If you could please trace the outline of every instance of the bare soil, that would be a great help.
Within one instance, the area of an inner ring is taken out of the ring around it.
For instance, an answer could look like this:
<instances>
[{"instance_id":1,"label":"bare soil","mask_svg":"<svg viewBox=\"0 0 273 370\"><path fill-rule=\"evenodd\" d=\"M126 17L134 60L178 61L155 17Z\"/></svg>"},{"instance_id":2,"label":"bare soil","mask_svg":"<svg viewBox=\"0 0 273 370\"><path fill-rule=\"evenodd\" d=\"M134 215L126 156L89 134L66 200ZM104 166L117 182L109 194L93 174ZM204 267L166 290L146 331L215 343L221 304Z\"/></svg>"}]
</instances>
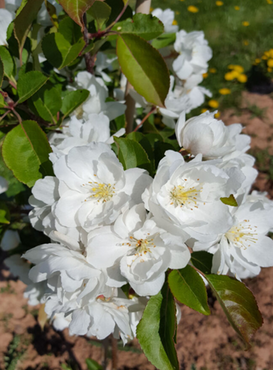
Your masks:
<instances>
[{"instance_id":1,"label":"bare soil","mask_svg":"<svg viewBox=\"0 0 273 370\"><path fill-rule=\"evenodd\" d=\"M228 323L217 301L211 295L209 298L212 314L207 317L197 313L185 306L181 306L182 318L178 328L177 348L179 361L182 370L273 370L273 268L263 269L258 277L246 281L247 285L255 295L265 322L262 327L253 338L253 346L249 351L245 351L242 343ZM85 358L91 358L101 363L103 355L103 346L94 339L83 337L70 337L67 331L57 332L47 323L43 331L38 324L37 317L39 307L32 307L27 305L27 301L23 298L24 284L11 276L3 263L5 256L3 252L0 257L0 369L29 370L83 370L87 369ZM241 122L245 127L244 132L252 136L252 148L262 150L268 149L268 153L273 154L273 101L269 96L243 93L241 116L233 110L224 111L221 117L226 124ZM156 369L147 361L136 340L124 349L120 344L118 351L118 370L148 370ZM268 192L273 199L272 179L268 176L267 170L259 176L253 188Z\"/></svg>"}]
</instances>

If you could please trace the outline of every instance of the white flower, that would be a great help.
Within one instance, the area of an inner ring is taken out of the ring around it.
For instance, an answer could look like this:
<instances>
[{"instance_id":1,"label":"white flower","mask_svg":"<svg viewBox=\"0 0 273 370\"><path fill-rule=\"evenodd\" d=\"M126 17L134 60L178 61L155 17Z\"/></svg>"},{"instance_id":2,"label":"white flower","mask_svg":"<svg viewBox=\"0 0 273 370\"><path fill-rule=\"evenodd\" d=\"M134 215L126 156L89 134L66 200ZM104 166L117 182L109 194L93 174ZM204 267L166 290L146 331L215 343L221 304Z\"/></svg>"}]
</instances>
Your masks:
<instances>
[{"instance_id":1,"label":"white flower","mask_svg":"<svg viewBox=\"0 0 273 370\"><path fill-rule=\"evenodd\" d=\"M175 16L174 11L170 10L172 9L167 9L163 10L159 8L157 8L152 11L152 15L155 16L160 19L160 20L164 25L165 34L166 33L176 33L178 30L178 26L174 24L174 20Z\"/></svg>"},{"instance_id":2,"label":"white flower","mask_svg":"<svg viewBox=\"0 0 273 370\"><path fill-rule=\"evenodd\" d=\"M187 80L190 76L195 75L201 75L207 71L208 66L207 62L211 59L212 55L212 51L208 44L207 40L204 39L204 33L201 31L195 31L188 33L184 30L180 30L176 35L176 40L174 44L174 48L180 55L174 60L173 65L173 69L177 75L181 80Z\"/></svg>"},{"instance_id":3,"label":"white flower","mask_svg":"<svg viewBox=\"0 0 273 370\"><path fill-rule=\"evenodd\" d=\"M101 76L105 82L110 82L111 80L111 79L103 70L107 68L110 69L112 69L112 64L117 58L118 57L114 57L110 59L102 52L98 52L96 56L96 64L95 62L96 68L95 73Z\"/></svg>"},{"instance_id":4,"label":"white flower","mask_svg":"<svg viewBox=\"0 0 273 370\"><path fill-rule=\"evenodd\" d=\"M67 154L73 147L86 145L92 142L104 142L111 145L114 141L112 136L110 136L110 122L108 117L102 113L97 114L89 114L87 120L81 119L77 119L77 117L73 116L65 122L61 133L55 133L51 135L49 141L54 152L58 157L58 153ZM114 136L120 137L125 133L125 129L121 129L116 132Z\"/></svg>"},{"instance_id":5,"label":"white flower","mask_svg":"<svg viewBox=\"0 0 273 370\"><path fill-rule=\"evenodd\" d=\"M9 25L13 20L15 16L16 15L12 12L6 9L0 9L0 45L6 45L7 43L7 38L6 40L7 34L7 30Z\"/></svg>"},{"instance_id":6,"label":"white flower","mask_svg":"<svg viewBox=\"0 0 273 370\"><path fill-rule=\"evenodd\" d=\"M8 251L14 249L19 245L21 241L19 236L18 231L10 230L6 230L2 238L1 243L1 247L4 251Z\"/></svg>"},{"instance_id":7,"label":"white flower","mask_svg":"<svg viewBox=\"0 0 273 370\"><path fill-rule=\"evenodd\" d=\"M157 172L153 182L148 191L144 192L143 199L145 200L146 208L152 212L157 220L161 218L171 222L192 237L198 239L214 238L215 235L219 234L220 230L227 231L231 221L231 217L227 206L222 203L220 199L236 192L241 185L242 180L245 177L237 167L236 170L229 173L219 168L220 161L212 161L202 162L202 157L198 156L186 164L181 154L171 151L167 151L164 158L160 161Z\"/></svg>"},{"instance_id":8,"label":"white flower","mask_svg":"<svg viewBox=\"0 0 273 370\"><path fill-rule=\"evenodd\" d=\"M101 78L97 78L89 72L84 71L77 74L75 81L77 88L81 88L89 90L90 94L87 100L83 103L81 107L76 110L77 117L83 115L83 118L88 119L88 115L96 113L97 115L101 112L108 116L111 121L125 112L126 106L120 102L105 102L106 98L108 98L108 90Z\"/></svg>"},{"instance_id":9,"label":"white flower","mask_svg":"<svg viewBox=\"0 0 273 370\"><path fill-rule=\"evenodd\" d=\"M54 164L54 171L58 180L60 181L59 189L59 198L54 211L59 223L66 227L74 227L81 226L87 231L99 225L112 223L118 216L124 206L139 203L141 195L145 189L150 184L151 179L144 169L135 168L124 171L122 166L115 155L111 150L108 145L101 143L92 143L88 146L78 147L71 149L69 153L58 159Z\"/></svg>"},{"instance_id":10,"label":"white flower","mask_svg":"<svg viewBox=\"0 0 273 370\"><path fill-rule=\"evenodd\" d=\"M169 268L182 268L186 266L190 258L190 254L181 237L172 235L166 230L158 227L153 219L147 217L143 203L133 207L120 216L112 227L106 227L95 231L95 235L89 234L90 240L88 244L87 255L88 260L97 268L106 268L116 266L117 274L120 270L121 275L125 277L137 294L144 296L157 294L162 287L165 280L165 271ZM115 286L120 286L120 278Z\"/></svg>"},{"instance_id":11,"label":"white flower","mask_svg":"<svg viewBox=\"0 0 273 370\"><path fill-rule=\"evenodd\" d=\"M266 236L268 232L272 227L273 223L273 208L269 208L265 209L264 204L260 201L254 202L247 202L241 205L235 212L233 218L233 223L230 229L221 236L219 242L208 250L214 252L213 263L213 272L221 274L226 264L229 268L231 273L240 278L257 275L260 271L260 267L266 267L273 266L273 240Z\"/></svg>"},{"instance_id":12,"label":"white flower","mask_svg":"<svg viewBox=\"0 0 273 370\"><path fill-rule=\"evenodd\" d=\"M223 158L236 154L238 156L242 153L246 152L250 147L251 138L247 135L240 134L243 128L241 124L234 124L227 126L220 120L214 119L214 114L208 111L198 116L191 118L186 121L184 112L181 114L175 128L177 138L179 145L185 149L193 155L202 154L205 159L212 159Z\"/></svg>"},{"instance_id":13,"label":"white flower","mask_svg":"<svg viewBox=\"0 0 273 370\"><path fill-rule=\"evenodd\" d=\"M5 178L4 179L1 175L0 178L0 194L1 194L7 191L8 187L8 183Z\"/></svg>"}]
</instances>

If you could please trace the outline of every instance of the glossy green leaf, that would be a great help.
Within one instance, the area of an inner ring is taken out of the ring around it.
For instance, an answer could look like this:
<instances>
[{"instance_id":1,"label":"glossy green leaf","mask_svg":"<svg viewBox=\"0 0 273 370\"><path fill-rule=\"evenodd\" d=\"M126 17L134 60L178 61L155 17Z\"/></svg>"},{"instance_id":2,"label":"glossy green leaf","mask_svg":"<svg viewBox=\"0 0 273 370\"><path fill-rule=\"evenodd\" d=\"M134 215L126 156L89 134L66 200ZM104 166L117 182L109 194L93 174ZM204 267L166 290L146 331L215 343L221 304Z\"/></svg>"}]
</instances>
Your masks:
<instances>
[{"instance_id":1,"label":"glossy green leaf","mask_svg":"<svg viewBox=\"0 0 273 370\"><path fill-rule=\"evenodd\" d=\"M31 71L24 74L19 78L17 88L19 99L17 103L18 104L23 102L29 98L33 95L46 83L47 79L48 78L41 73L42 72L36 71Z\"/></svg>"},{"instance_id":2,"label":"glossy green leaf","mask_svg":"<svg viewBox=\"0 0 273 370\"><path fill-rule=\"evenodd\" d=\"M205 276L209 284L221 306L228 320L234 329L246 345L247 349L250 347L250 340L254 333L261 327L263 320L255 299L251 291L241 282L231 277L211 274Z\"/></svg>"},{"instance_id":3,"label":"glossy green leaf","mask_svg":"<svg viewBox=\"0 0 273 370\"><path fill-rule=\"evenodd\" d=\"M84 24L83 17L86 11L94 4L95 0L59 0L60 5L61 5L69 16L80 26L83 31L84 28ZM104 1L102 0L96 0L99 1Z\"/></svg>"},{"instance_id":4,"label":"glossy green leaf","mask_svg":"<svg viewBox=\"0 0 273 370\"><path fill-rule=\"evenodd\" d=\"M88 90L82 89L81 90L77 90L68 92L63 99L62 104L61 110L64 115L63 119L66 117L82 104L88 97L90 93L89 92Z\"/></svg>"},{"instance_id":5,"label":"glossy green leaf","mask_svg":"<svg viewBox=\"0 0 273 370\"><path fill-rule=\"evenodd\" d=\"M71 44L73 44L77 42L82 36L81 28L70 18L69 17L65 17L59 24L58 33L61 33L67 41Z\"/></svg>"},{"instance_id":6,"label":"glossy green leaf","mask_svg":"<svg viewBox=\"0 0 273 370\"><path fill-rule=\"evenodd\" d=\"M37 180L45 175L53 175L52 170L52 166L48 156L51 151L51 149L46 136L39 126L36 121L24 121L22 124L15 127L7 134L3 144L2 150L3 158L7 166L13 173L16 178L30 187L34 185Z\"/></svg>"},{"instance_id":7,"label":"glossy green leaf","mask_svg":"<svg viewBox=\"0 0 273 370\"><path fill-rule=\"evenodd\" d=\"M6 106L4 98L2 94L0 94L0 108L4 108L2 107Z\"/></svg>"},{"instance_id":8,"label":"glossy green leaf","mask_svg":"<svg viewBox=\"0 0 273 370\"><path fill-rule=\"evenodd\" d=\"M61 69L73 62L78 56L85 46L85 41L81 38L73 45L70 44L61 33L53 33L45 36L42 41L42 49L45 56L52 65L57 68Z\"/></svg>"},{"instance_id":9,"label":"glossy green leaf","mask_svg":"<svg viewBox=\"0 0 273 370\"><path fill-rule=\"evenodd\" d=\"M88 370L103 370L103 367L96 362L95 360L91 359L87 359L85 360Z\"/></svg>"},{"instance_id":10,"label":"glossy green leaf","mask_svg":"<svg viewBox=\"0 0 273 370\"><path fill-rule=\"evenodd\" d=\"M1 87L3 82L4 74L4 65L1 59L1 56L0 58L0 89Z\"/></svg>"},{"instance_id":11,"label":"glossy green leaf","mask_svg":"<svg viewBox=\"0 0 273 370\"><path fill-rule=\"evenodd\" d=\"M0 56L3 63L4 71L4 75L10 79L12 77L14 69L14 63L13 59L10 54L8 50L4 46L0 46Z\"/></svg>"},{"instance_id":12,"label":"glossy green leaf","mask_svg":"<svg viewBox=\"0 0 273 370\"><path fill-rule=\"evenodd\" d=\"M163 48L169 45L174 43L176 39L176 34L174 33L165 33L161 35L157 38L152 41L152 46L156 48L157 49Z\"/></svg>"},{"instance_id":13,"label":"glossy green leaf","mask_svg":"<svg viewBox=\"0 0 273 370\"><path fill-rule=\"evenodd\" d=\"M146 41L138 36L130 34L119 35L117 41L117 54L120 66L124 74L137 92L145 98L149 102L157 106L164 107L164 102L168 93L170 80L167 66L159 52Z\"/></svg>"},{"instance_id":14,"label":"glossy green leaf","mask_svg":"<svg viewBox=\"0 0 273 370\"><path fill-rule=\"evenodd\" d=\"M146 152L141 145L137 142L133 140L126 138L119 138L115 137L114 140L117 145L118 149L118 157L124 168L127 169L137 167L145 169L151 172L152 170L152 166L150 161Z\"/></svg>"},{"instance_id":15,"label":"glossy green leaf","mask_svg":"<svg viewBox=\"0 0 273 370\"><path fill-rule=\"evenodd\" d=\"M20 12L16 17L14 21L14 33L19 45L19 55L21 55L25 41L30 30L32 22L34 21L37 16L37 14L43 2L43 0L28 0L23 8Z\"/></svg>"},{"instance_id":16,"label":"glossy green leaf","mask_svg":"<svg viewBox=\"0 0 273 370\"><path fill-rule=\"evenodd\" d=\"M52 4L47 0L45 0L45 4L46 8L51 20L52 24L58 29L59 25L58 22L58 18L55 6Z\"/></svg>"},{"instance_id":17,"label":"glossy green leaf","mask_svg":"<svg viewBox=\"0 0 273 370\"><path fill-rule=\"evenodd\" d=\"M174 296L178 301L199 312L205 315L210 315L210 310L207 303L207 296L205 284L199 274L195 271L193 267L188 265L184 268L179 270L174 270L169 274L168 279L169 286Z\"/></svg>"},{"instance_id":18,"label":"glossy green leaf","mask_svg":"<svg viewBox=\"0 0 273 370\"><path fill-rule=\"evenodd\" d=\"M196 252L193 252L191 255L191 261L194 266L202 272L206 274L211 274L212 264L213 255L212 254L205 251L200 251Z\"/></svg>"},{"instance_id":19,"label":"glossy green leaf","mask_svg":"<svg viewBox=\"0 0 273 370\"><path fill-rule=\"evenodd\" d=\"M162 341L160 334L160 325L162 314L162 310L165 304L163 301L164 298L162 292L160 292L156 295L151 297L147 304L142 317L137 327L137 337L142 349L144 353L148 359L157 369L162 370L169 370L180 369L172 364L164 347ZM163 329L161 326L161 336ZM170 307L168 307L169 312Z\"/></svg>"},{"instance_id":20,"label":"glossy green leaf","mask_svg":"<svg viewBox=\"0 0 273 370\"><path fill-rule=\"evenodd\" d=\"M143 14L139 13L134 15L132 19L128 19L124 21L118 23L114 26L112 30L118 32L123 35L124 34L133 34L141 37L146 40L150 40L159 36L164 32L164 26L162 22L157 18L149 14Z\"/></svg>"},{"instance_id":21,"label":"glossy green leaf","mask_svg":"<svg viewBox=\"0 0 273 370\"><path fill-rule=\"evenodd\" d=\"M109 5L111 9L111 13L107 23L106 25L108 26L114 22L124 8L124 4L123 0L105 0L104 2ZM125 11L120 19L120 21L122 21L128 18L132 18L133 14L132 10L130 6L127 6L127 7Z\"/></svg>"},{"instance_id":22,"label":"glossy green leaf","mask_svg":"<svg viewBox=\"0 0 273 370\"><path fill-rule=\"evenodd\" d=\"M106 23L110 16L111 12L111 7L105 3L104 2L96 1L95 2L89 11L89 14L93 17L97 24L97 29L100 30L105 23Z\"/></svg>"},{"instance_id":23,"label":"glossy green leaf","mask_svg":"<svg viewBox=\"0 0 273 370\"><path fill-rule=\"evenodd\" d=\"M32 102L39 116L45 120L53 123L55 122L54 118L61 109L62 105L62 101L60 93L52 84L48 82L35 94L32 97Z\"/></svg>"},{"instance_id":24,"label":"glossy green leaf","mask_svg":"<svg viewBox=\"0 0 273 370\"><path fill-rule=\"evenodd\" d=\"M221 203L223 203L230 206L237 207L238 205L236 200L233 194L232 194L228 197L223 197L219 199L223 202Z\"/></svg>"},{"instance_id":25,"label":"glossy green leaf","mask_svg":"<svg viewBox=\"0 0 273 370\"><path fill-rule=\"evenodd\" d=\"M10 212L6 204L2 201L0 201L0 224L9 224L10 222Z\"/></svg>"},{"instance_id":26,"label":"glossy green leaf","mask_svg":"<svg viewBox=\"0 0 273 370\"><path fill-rule=\"evenodd\" d=\"M160 326L159 333L163 346L168 357L174 369L179 369L179 365L176 351L175 347L177 327L176 311L176 307L174 297L168 285L167 280L162 288L161 293L163 297L160 314Z\"/></svg>"}]
</instances>

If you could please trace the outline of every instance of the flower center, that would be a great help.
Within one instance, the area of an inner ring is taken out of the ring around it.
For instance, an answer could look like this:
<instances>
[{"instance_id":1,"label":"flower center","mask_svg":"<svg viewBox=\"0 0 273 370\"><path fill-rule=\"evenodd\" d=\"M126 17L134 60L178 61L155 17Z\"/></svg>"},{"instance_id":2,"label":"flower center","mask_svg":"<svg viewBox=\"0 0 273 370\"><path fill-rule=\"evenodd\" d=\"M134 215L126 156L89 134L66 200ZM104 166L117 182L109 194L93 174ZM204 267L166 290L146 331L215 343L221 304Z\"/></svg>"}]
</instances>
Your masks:
<instances>
[{"instance_id":1,"label":"flower center","mask_svg":"<svg viewBox=\"0 0 273 370\"><path fill-rule=\"evenodd\" d=\"M257 239L257 238L254 237L259 234L255 232L257 228L257 226L253 226L249 224L249 220L244 220L244 221L235 226L232 227L225 235L229 243L232 243L235 247L242 248L245 250L252 245L250 244L252 243L256 243Z\"/></svg>"},{"instance_id":2,"label":"flower center","mask_svg":"<svg viewBox=\"0 0 273 370\"><path fill-rule=\"evenodd\" d=\"M147 252L151 253L151 248L155 248L155 244L153 242L154 239L153 238L145 239L137 239L131 236L130 238L132 243L130 246L134 247L136 250L136 254L140 254L141 255L142 253L146 254Z\"/></svg>"},{"instance_id":3,"label":"flower center","mask_svg":"<svg viewBox=\"0 0 273 370\"><path fill-rule=\"evenodd\" d=\"M174 205L175 207L179 206L181 207L186 205L193 206L196 208L198 208L197 204L198 196L202 189L199 184L197 187L192 186L188 188L184 186L180 185L176 186L174 186L170 192L171 205Z\"/></svg>"},{"instance_id":4,"label":"flower center","mask_svg":"<svg viewBox=\"0 0 273 370\"><path fill-rule=\"evenodd\" d=\"M100 183L94 182L90 182L91 190L90 188L92 195L91 193L90 198L93 198L97 200L98 202L101 201L104 203L110 200L113 196L115 192L115 188L113 185L109 184Z\"/></svg>"}]
</instances>

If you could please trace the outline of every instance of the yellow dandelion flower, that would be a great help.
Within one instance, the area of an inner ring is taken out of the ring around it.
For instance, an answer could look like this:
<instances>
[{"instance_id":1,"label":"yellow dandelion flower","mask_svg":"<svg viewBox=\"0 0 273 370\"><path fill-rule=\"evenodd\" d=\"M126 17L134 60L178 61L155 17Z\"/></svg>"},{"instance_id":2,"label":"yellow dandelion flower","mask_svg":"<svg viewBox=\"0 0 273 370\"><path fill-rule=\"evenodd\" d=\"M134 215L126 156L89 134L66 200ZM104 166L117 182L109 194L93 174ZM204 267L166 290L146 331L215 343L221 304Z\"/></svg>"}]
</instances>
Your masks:
<instances>
[{"instance_id":1,"label":"yellow dandelion flower","mask_svg":"<svg viewBox=\"0 0 273 370\"><path fill-rule=\"evenodd\" d=\"M216 5L218 6L222 6L224 3L221 1L216 1Z\"/></svg>"},{"instance_id":2,"label":"yellow dandelion flower","mask_svg":"<svg viewBox=\"0 0 273 370\"><path fill-rule=\"evenodd\" d=\"M208 73L203 73L202 75L204 79L208 77Z\"/></svg>"},{"instance_id":3,"label":"yellow dandelion flower","mask_svg":"<svg viewBox=\"0 0 273 370\"><path fill-rule=\"evenodd\" d=\"M265 51L264 54L266 57L270 57L271 53L270 51Z\"/></svg>"},{"instance_id":4,"label":"yellow dandelion flower","mask_svg":"<svg viewBox=\"0 0 273 370\"><path fill-rule=\"evenodd\" d=\"M242 25L246 27L250 25L251 24L247 21L243 21L242 24Z\"/></svg>"},{"instance_id":5,"label":"yellow dandelion flower","mask_svg":"<svg viewBox=\"0 0 273 370\"><path fill-rule=\"evenodd\" d=\"M269 4L273 4L273 1L271 0L267 0L268 5Z\"/></svg>"},{"instance_id":6,"label":"yellow dandelion flower","mask_svg":"<svg viewBox=\"0 0 273 370\"><path fill-rule=\"evenodd\" d=\"M243 42L245 46L248 46L249 45L249 41L248 40L244 40Z\"/></svg>"},{"instance_id":7,"label":"yellow dandelion flower","mask_svg":"<svg viewBox=\"0 0 273 370\"><path fill-rule=\"evenodd\" d=\"M216 73L217 72L216 68L210 68L209 71L211 73Z\"/></svg>"},{"instance_id":8,"label":"yellow dandelion flower","mask_svg":"<svg viewBox=\"0 0 273 370\"><path fill-rule=\"evenodd\" d=\"M267 70L270 74L271 73L273 69L271 68L267 68Z\"/></svg>"},{"instance_id":9,"label":"yellow dandelion flower","mask_svg":"<svg viewBox=\"0 0 273 370\"><path fill-rule=\"evenodd\" d=\"M188 6L187 10L192 13L196 13L200 10L196 7L191 5L189 6Z\"/></svg>"},{"instance_id":10,"label":"yellow dandelion flower","mask_svg":"<svg viewBox=\"0 0 273 370\"><path fill-rule=\"evenodd\" d=\"M231 94L231 90L227 88L221 88L220 90L219 88L219 93L222 95L226 95Z\"/></svg>"},{"instance_id":11,"label":"yellow dandelion flower","mask_svg":"<svg viewBox=\"0 0 273 370\"><path fill-rule=\"evenodd\" d=\"M201 113L203 113L207 112L207 109L206 108L202 108L201 111Z\"/></svg>"},{"instance_id":12,"label":"yellow dandelion flower","mask_svg":"<svg viewBox=\"0 0 273 370\"><path fill-rule=\"evenodd\" d=\"M215 113L214 116L215 118L219 118L221 113L219 111Z\"/></svg>"},{"instance_id":13,"label":"yellow dandelion flower","mask_svg":"<svg viewBox=\"0 0 273 370\"><path fill-rule=\"evenodd\" d=\"M209 99L208 105L212 108L218 108L219 106L219 105L218 101L217 101L213 99L211 99L210 101Z\"/></svg>"},{"instance_id":14,"label":"yellow dandelion flower","mask_svg":"<svg viewBox=\"0 0 273 370\"><path fill-rule=\"evenodd\" d=\"M244 74L240 74L237 78L237 80L241 83L245 83L247 80L247 76Z\"/></svg>"},{"instance_id":15,"label":"yellow dandelion flower","mask_svg":"<svg viewBox=\"0 0 273 370\"><path fill-rule=\"evenodd\" d=\"M151 7L150 7L150 13L155 9Z\"/></svg>"},{"instance_id":16,"label":"yellow dandelion flower","mask_svg":"<svg viewBox=\"0 0 273 370\"><path fill-rule=\"evenodd\" d=\"M233 70L238 72L239 73L243 73L244 72L244 68L240 65L233 65Z\"/></svg>"},{"instance_id":17,"label":"yellow dandelion flower","mask_svg":"<svg viewBox=\"0 0 273 370\"><path fill-rule=\"evenodd\" d=\"M273 49L271 49L267 52L269 53L269 57L272 58L273 58Z\"/></svg>"},{"instance_id":18,"label":"yellow dandelion flower","mask_svg":"<svg viewBox=\"0 0 273 370\"><path fill-rule=\"evenodd\" d=\"M228 65L228 69L234 69L234 65L233 64L229 64L231 65Z\"/></svg>"},{"instance_id":19,"label":"yellow dandelion flower","mask_svg":"<svg viewBox=\"0 0 273 370\"><path fill-rule=\"evenodd\" d=\"M178 25L178 22L175 20L173 20L172 25Z\"/></svg>"},{"instance_id":20,"label":"yellow dandelion flower","mask_svg":"<svg viewBox=\"0 0 273 370\"><path fill-rule=\"evenodd\" d=\"M224 77L226 79L224 80L230 81L234 79L235 78L233 72L229 72L227 73L226 73Z\"/></svg>"},{"instance_id":21,"label":"yellow dandelion flower","mask_svg":"<svg viewBox=\"0 0 273 370\"><path fill-rule=\"evenodd\" d=\"M240 10L240 7L238 6L234 6L235 11L236 10Z\"/></svg>"},{"instance_id":22,"label":"yellow dandelion flower","mask_svg":"<svg viewBox=\"0 0 273 370\"><path fill-rule=\"evenodd\" d=\"M263 55L262 58L264 60L268 59L269 58L265 55Z\"/></svg>"},{"instance_id":23,"label":"yellow dandelion flower","mask_svg":"<svg viewBox=\"0 0 273 370\"><path fill-rule=\"evenodd\" d=\"M273 59L269 59L268 58L267 65L269 68L273 68Z\"/></svg>"},{"instance_id":24,"label":"yellow dandelion flower","mask_svg":"<svg viewBox=\"0 0 273 370\"><path fill-rule=\"evenodd\" d=\"M256 65L260 63L261 61L261 59L257 58L256 57L255 62Z\"/></svg>"}]
</instances>

